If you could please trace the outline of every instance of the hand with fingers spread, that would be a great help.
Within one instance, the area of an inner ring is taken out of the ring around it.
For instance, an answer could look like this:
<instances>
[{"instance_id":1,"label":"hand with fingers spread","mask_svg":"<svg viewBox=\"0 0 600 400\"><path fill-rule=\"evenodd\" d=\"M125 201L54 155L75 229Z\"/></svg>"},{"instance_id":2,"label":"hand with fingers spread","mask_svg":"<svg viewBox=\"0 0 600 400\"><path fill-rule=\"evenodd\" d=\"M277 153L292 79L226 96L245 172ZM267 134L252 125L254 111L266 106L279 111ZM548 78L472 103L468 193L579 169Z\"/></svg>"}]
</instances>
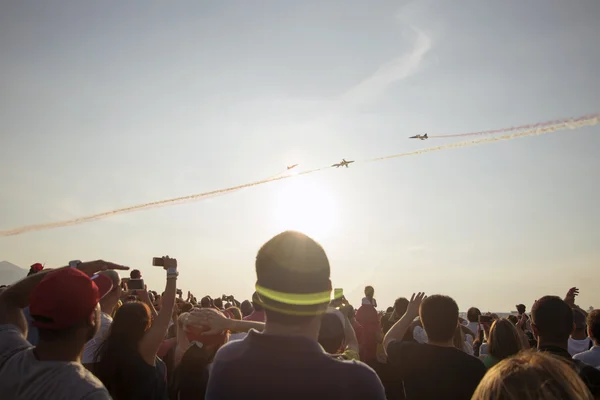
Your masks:
<instances>
[{"instance_id":1,"label":"hand with fingers spread","mask_svg":"<svg viewBox=\"0 0 600 400\"><path fill-rule=\"evenodd\" d=\"M564 301L572 308L576 307L575 306L575 297L579 295L579 289L575 287L571 287L565 297Z\"/></svg>"},{"instance_id":2,"label":"hand with fingers spread","mask_svg":"<svg viewBox=\"0 0 600 400\"><path fill-rule=\"evenodd\" d=\"M110 262L102 260L95 260L97 261L82 262L77 265L77 269L78 269L88 275L91 276L98 272L108 270L129 270L129 267L124 266Z\"/></svg>"},{"instance_id":3,"label":"hand with fingers spread","mask_svg":"<svg viewBox=\"0 0 600 400\"><path fill-rule=\"evenodd\" d=\"M426 297L425 293L423 292L418 292L417 294L413 293L411 297L410 301L405 314L406 315L412 320L419 316L419 309L422 302Z\"/></svg>"}]
</instances>

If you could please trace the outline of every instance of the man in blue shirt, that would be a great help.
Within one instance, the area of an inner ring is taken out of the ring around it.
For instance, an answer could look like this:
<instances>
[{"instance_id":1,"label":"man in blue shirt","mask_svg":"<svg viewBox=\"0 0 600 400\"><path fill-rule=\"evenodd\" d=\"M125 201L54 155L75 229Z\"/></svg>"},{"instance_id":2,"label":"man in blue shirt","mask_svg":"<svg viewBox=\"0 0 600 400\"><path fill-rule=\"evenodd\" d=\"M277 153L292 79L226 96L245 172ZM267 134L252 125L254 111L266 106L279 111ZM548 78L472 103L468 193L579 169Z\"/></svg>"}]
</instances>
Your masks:
<instances>
[{"instance_id":1,"label":"man in blue shirt","mask_svg":"<svg viewBox=\"0 0 600 400\"><path fill-rule=\"evenodd\" d=\"M326 353L317 341L322 316L327 310L331 295L330 266L323 248L309 237L297 232L284 232L274 237L260 249L256 258L257 292L266 313L266 321L263 333L251 330L246 338L226 344L216 354L211 371L206 395L206 399L321 399L386 399L382 383L373 370L361 362L339 360Z\"/></svg>"}]
</instances>

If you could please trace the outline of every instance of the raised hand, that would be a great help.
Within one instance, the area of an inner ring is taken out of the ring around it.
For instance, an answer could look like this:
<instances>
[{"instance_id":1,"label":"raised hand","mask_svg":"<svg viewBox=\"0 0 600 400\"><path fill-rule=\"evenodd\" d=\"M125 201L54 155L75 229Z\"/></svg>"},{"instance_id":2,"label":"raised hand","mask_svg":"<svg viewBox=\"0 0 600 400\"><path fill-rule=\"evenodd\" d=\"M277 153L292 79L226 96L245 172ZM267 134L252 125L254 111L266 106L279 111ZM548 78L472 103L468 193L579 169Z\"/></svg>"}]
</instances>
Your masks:
<instances>
[{"instance_id":1,"label":"raised hand","mask_svg":"<svg viewBox=\"0 0 600 400\"><path fill-rule=\"evenodd\" d=\"M575 305L575 298L579 293L579 289L575 287L571 287L573 288L570 288L566 295L564 300L569 306L574 307Z\"/></svg>"},{"instance_id":2,"label":"raised hand","mask_svg":"<svg viewBox=\"0 0 600 400\"><path fill-rule=\"evenodd\" d=\"M205 326L209 328L209 330L202 333L202 335L214 335L222 333L224 331L229 329L230 323L229 325L230 320L220 313L209 309L195 309L188 315L188 324Z\"/></svg>"},{"instance_id":3,"label":"raised hand","mask_svg":"<svg viewBox=\"0 0 600 400\"><path fill-rule=\"evenodd\" d=\"M417 294L413 293L410 300L409 304L407 308L406 313L411 319L413 319L419 316L419 309L422 302L426 297L425 293L423 292L418 292Z\"/></svg>"}]
</instances>

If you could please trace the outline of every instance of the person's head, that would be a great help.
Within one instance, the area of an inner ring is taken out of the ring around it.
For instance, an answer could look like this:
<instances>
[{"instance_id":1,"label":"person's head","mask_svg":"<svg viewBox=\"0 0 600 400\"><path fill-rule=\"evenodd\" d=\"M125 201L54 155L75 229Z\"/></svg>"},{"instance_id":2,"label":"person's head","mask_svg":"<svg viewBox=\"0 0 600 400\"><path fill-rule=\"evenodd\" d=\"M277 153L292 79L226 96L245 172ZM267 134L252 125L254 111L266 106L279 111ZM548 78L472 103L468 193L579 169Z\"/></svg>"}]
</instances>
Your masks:
<instances>
[{"instance_id":1,"label":"person's head","mask_svg":"<svg viewBox=\"0 0 600 400\"><path fill-rule=\"evenodd\" d=\"M42 271L44 267L41 263L36 263L32 265L31 264L30 269L27 275L28 276L38 273Z\"/></svg>"},{"instance_id":2,"label":"person's head","mask_svg":"<svg viewBox=\"0 0 600 400\"><path fill-rule=\"evenodd\" d=\"M488 340L488 351L491 356L498 360L502 360L518 353L522 348L522 343L517 329L515 325L507 319L499 319L492 324Z\"/></svg>"},{"instance_id":3,"label":"person's head","mask_svg":"<svg viewBox=\"0 0 600 400\"><path fill-rule=\"evenodd\" d=\"M223 308L223 302L221 298L217 298L213 300L213 305L220 310L224 309Z\"/></svg>"},{"instance_id":4,"label":"person's head","mask_svg":"<svg viewBox=\"0 0 600 400\"><path fill-rule=\"evenodd\" d=\"M588 336L593 340L595 345L600 346L600 309L595 309L588 314L587 320L587 324Z\"/></svg>"},{"instance_id":5,"label":"person's head","mask_svg":"<svg viewBox=\"0 0 600 400\"><path fill-rule=\"evenodd\" d=\"M72 346L81 352L86 342L90 340L98 331L100 324L100 309L99 302L112 288L112 281L105 276L97 275L91 278L84 273L75 268L64 268L47 274L35 288L30 297L29 311L33 320L32 325L38 328L40 346Z\"/></svg>"},{"instance_id":6,"label":"person's head","mask_svg":"<svg viewBox=\"0 0 600 400\"><path fill-rule=\"evenodd\" d=\"M366 286L364 290L364 293L366 297L372 299L374 296L374 288L371 286Z\"/></svg>"},{"instance_id":7,"label":"person's head","mask_svg":"<svg viewBox=\"0 0 600 400\"><path fill-rule=\"evenodd\" d=\"M116 305L120 298L122 293L121 284L121 280L118 273L114 270L100 271L97 275L103 275L110 279L112 283L112 289L101 299L100 303L102 311L111 314Z\"/></svg>"},{"instance_id":8,"label":"person's head","mask_svg":"<svg viewBox=\"0 0 600 400\"><path fill-rule=\"evenodd\" d=\"M257 292L254 292L252 296L252 306L255 312L263 312L264 310L264 308L262 307L260 298Z\"/></svg>"},{"instance_id":9,"label":"person's head","mask_svg":"<svg viewBox=\"0 0 600 400\"><path fill-rule=\"evenodd\" d=\"M398 297L395 301L393 309L394 314L398 317L402 317L405 313L408 307L409 302L406 298L402 297Z\"/></svg>"},{"instance_id":10,"label":"person's head","mask_svg":"<svg viewBox=\"0 0 600 400\"><path fill-rule=\"evenodd\" d=\"M521 315L525 313L526 311L526 306L523 304L518 304L517 306L516 304L516 309L519 315Z\"/></svg>"},{"instance_id":11,"label":"person's head","mask_svg":"<svg viewBox=\"0 0 600 400\"><path fill-rule=\"evenodd\" d=\"M519 320L520 319L516 316L511 314L507 318L509 321L515 325L517 325L517 324Z\"/></svg>"},{"instance_id":12,"label":"person's head","mask_svg":"<svg viewBox=\"0 0 600 400\"><path fill-rule=\"evenodd\" d=\"M478 322L478 319L481 314L481 312L478 308L474 307L472 307L468 309L467 314L467 320L472 323L474 323Z\"/></svg>"},{"instance_id":13,"label":"person's head","mask_svg":"<svg viewBox=\"0 0 600 400\"><path fill-rule=\"evenodd\" d=\"M531 310L532 330L540 345L547 344L555 344L566 348L570 336L574 328L573 319L573 312L569 305L557 296L544 296L535 302Z\"/></svg>"},{"instance_id":14,"label":"person's head","mask_svg":"<svg viewBox=\"0 0 600 400\"><path fill-rule=\"evenodd\" d=\"M333 312L329 312L323 315L319 332L318 341L319 343L327 353L333 354L337 354L341 349L345 339L344 330L340 316Z\"/></svg>"},{"instance_id":15,"label":"person's head","mask_svg":"<svg viewBox=\"0 0 600 400\"><path fill-rule=\"evenodd\" d=\"M201 299L200 304L202 308L211 308L212 306L212 300L210 296L205 296Z\"/></svg>"},{"instance_id":16,"label":"person's head","mask_svg":"<svg viewBox=\"0 0 600 400\"><path fill-rule=\"evenodd\" d=\"M520 353L516 356L505 359L489 370L480 383L471 400L592 400L593 398L585 384L579 377L573 368L566 362L547 353L530 351Z\"/></svg>"},{"instance_id":17,"label":"person's head","mask_svg":"<svg viewBox=\"0 0 600 400\"><path fill-rule=\"evenodd\" d=\"M447 343L452 341L458 324L458 305L451 297L442 295L433 295L424 299L420 306L419 314L421 322L430 342Z\"/></svg>"},{"instance_id":18,"label":"person's head","mask_svg":"<svg viewBox=\"0 0 600 400\"><path fill-rule=\"evenodd\" d=\"M390 314L394 311L394 307L391 306L386 309L386 314Z\"/></svg>"},{"instance_id":19,"label":"person's head","mask_svg":"<svg viewBox=\"0 0 600 400\"><path fill-rule=\"evenodd\" d=\"M242 313L243 317L249 316L254 310L254 309L251 302L248 300L244 300L241 304L240 308Z\"/></svg>"},{"instance_id":20,"label":"person's head","mask_svg":"<svg viewBox=\"0 0 600 400\"><path fill-rule=\"evenodd\" d=\"M141 279L141 275L142 276L140 271L136 269L135 269L130 272L130 279L137 280L137 279Z\"/></svg>"},{"instance_id":21,"label":"person's head","mask_svg":"<svg viewBox=\"0 0 600 400\"><path fill-rule=\"evenodd\" d=\"M309 237L301 233L292 231L286 231L274 237L262 246L257 255L255 264L257 277L257 287L260 303L265 309L267 326L271 323L287 326L307 326L313 323L318 323L318 319L327 309L331 296L330 266L326 253L320 245Z\"/></svg>"},{"instance_id":22,"label":"person's head","mask_svg":"<svg viewBox=\"0 0 600 400\"><path fill-rule=\"evenodd\" d=\"M230 319L238 320L242 320L243 317L240 308L232 306L225 310L225 312L229 313Z\"/></svg>"},{"instance_id":23,"label":"person's head","mask_svg":"<svg viewBox=\"0 0 600 400\"><path fill-rule=\"evenodd\" d=\"M583 312L577 309L573 309L573 317L574 331L575 331L583 333L587 330L586 316Z\"/></svg>"}]
</instances>

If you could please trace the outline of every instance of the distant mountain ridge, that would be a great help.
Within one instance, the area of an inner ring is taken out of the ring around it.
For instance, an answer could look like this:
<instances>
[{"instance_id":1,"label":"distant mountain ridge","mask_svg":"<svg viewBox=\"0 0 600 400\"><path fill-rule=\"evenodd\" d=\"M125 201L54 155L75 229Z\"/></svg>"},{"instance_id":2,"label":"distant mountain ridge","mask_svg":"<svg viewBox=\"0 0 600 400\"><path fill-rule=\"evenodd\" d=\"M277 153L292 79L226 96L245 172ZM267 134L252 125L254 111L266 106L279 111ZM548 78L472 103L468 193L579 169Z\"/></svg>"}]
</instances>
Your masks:
<instances>
[{"instance_id":1,"label":"distant mountain ridge","mask_svg":"<svg viewBox=\"0 0 600 400\"><path fill-rule=\"evenodd\" d=\"M0 285L8 285L13 283L27 276L29 269L24 269L7 261L0 261Z\"/></svg>"}]
</instances>

